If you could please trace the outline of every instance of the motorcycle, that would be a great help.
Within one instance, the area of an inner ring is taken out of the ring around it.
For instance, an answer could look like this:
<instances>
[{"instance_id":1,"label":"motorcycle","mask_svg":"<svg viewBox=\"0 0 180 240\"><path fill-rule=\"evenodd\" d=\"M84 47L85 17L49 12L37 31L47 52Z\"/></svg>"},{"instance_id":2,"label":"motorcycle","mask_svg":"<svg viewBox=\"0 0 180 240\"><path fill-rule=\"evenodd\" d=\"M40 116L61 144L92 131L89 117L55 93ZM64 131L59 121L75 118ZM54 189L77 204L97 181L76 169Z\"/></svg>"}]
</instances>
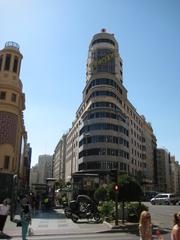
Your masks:
<instances>
[{"instance_id":1,"label":"motorcycle","mask_svg":"<svg viewBox=\"0 0 180 240\"><path fill-rule=\"evenodd\" d=\"M80 219L89 219L87 220L94 219L95 221L95 222L99 223L101 219L100 216L98 209L94 201L87 196L85 195L79 195L76 200L72 200L69 205L69 206L64 209L65 216L68 218L71 218L72 221L76 223Z\"/></svg>"}]
</instances>

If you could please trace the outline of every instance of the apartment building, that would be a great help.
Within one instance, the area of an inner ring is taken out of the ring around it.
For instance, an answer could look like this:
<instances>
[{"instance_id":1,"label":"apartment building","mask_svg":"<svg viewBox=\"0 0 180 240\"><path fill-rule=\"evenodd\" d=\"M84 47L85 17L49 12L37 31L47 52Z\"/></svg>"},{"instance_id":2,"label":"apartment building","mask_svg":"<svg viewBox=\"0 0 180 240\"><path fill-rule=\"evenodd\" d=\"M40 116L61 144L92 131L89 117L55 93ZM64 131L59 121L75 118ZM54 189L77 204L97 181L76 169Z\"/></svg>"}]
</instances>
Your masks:
<instances>
[{"instance_id":1,"label":"apartment building","mask_svg":"<svg viewBox=\"0 0 180 240\"><path fill-rule=\"evenodd\" d=\"M157 148L156 152L157 170L157 189L155 189L159 192L171 192L170 179L171 174L170 159L170 154L167 149L161 148Z\"/></svg>"},{"instance_id":2,"label":"apartment building","mask_svg":"<svg viewBox=\"0 0 180 240\"><path fill-rule=\"evenodd\" d=\"M38 179L38 183L41 184L46 184L46 179L48 178L52 178L52 155L51 155L43 154L45 155L40 155L38 159L38 175L39 173Z\"/></svg>"},{"instance_id":3,"label":"apartment building","mask_svg":"<svg viewBox=\"0 0 180 240\"><path fill-rule=\"evenodd\" d=\"M54 151L53 158L53 178L56 178L54 179L65 181L65 167L66 151L66 136L65 133L59 141Z\"/></svg>"},{"instance_id":4,"label":"apartment building","mask_svg":"<svg viewBox=\"0 0 180 240\"><path fill-rule=\"evenodd\" d=\"M65 177L66 181L71 178L72 174L77 171L86 172L105 172L113 169L117 169L119 173L127 173L136 176L139 172L143 176L143 180L146 184L147 190L153 187L156 140L151 124L146 121L145 117L139 114L134 106L128 99L128 92L124 85L123 76L123 61L119 53L118 43L113 34L107 33L104 28L100 33L94 35L90 43L89 47L87 63L86 84L83 93L83 99L76 113L76 117L67 135L66 158L66 166Z\"/></svg>"},{"instance_id":5,"label":"apartment building","mask_svg":"<svg viewBox=\"0 0 180 240\"><path fill-rule=\"evenodd\" d=\"M178 162L177 160L176 162L175 156L170 156L170 192L175 193L178 195L180 195L180 166Z\"/></svg>"}]
</instances>

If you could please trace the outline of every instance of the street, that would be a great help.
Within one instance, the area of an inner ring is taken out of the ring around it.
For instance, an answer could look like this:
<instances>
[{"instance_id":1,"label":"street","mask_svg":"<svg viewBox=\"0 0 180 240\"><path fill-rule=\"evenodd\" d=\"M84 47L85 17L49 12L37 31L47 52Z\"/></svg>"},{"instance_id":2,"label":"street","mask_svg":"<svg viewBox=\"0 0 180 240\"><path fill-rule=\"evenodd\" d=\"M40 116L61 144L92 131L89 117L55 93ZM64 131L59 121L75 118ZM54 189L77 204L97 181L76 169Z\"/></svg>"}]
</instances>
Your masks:
<instances>
[{"instance_id":1,"label":"street","mask_svg":"<svg viewBox=\"0 0 180 240\"><path fill-rule=\"evenodd\" d=\"M55 239L53 240L60 239L85 239L89 240L104 239L109 239L114 240L118 239L127 240L133 239L134 240L139 239L137 226L135 226L133 231L128 230L124 230L121 228L115 229L111 229L114 223L110 224L104 223L97 224L93 222L89 222L86 220L82 220L77 223L73 223L71 220L66 218L62 209L58 209L48 212L43 212L41 211L37 212L32 221L32 226L34 233L33 237L28 237L28 239ZM145 204L148 206L152 217L154 239L157 239L155 234L157 229L159 228L164 240L170 240L170 231L172 227L173 215L175 212L179 211L180 206L152 205L146 202ZM4 232L13 239L17 240L21 240L21 228L17 226L8 219L5 226Z\"/></svg>"},{"instance_id":2,"label":"street","mask_svg":"<svg viewBox=\"0 0 180 240\"><path fill-rule=\"evenodd\" d=\"M180 206L175 205L153 205L149 202L144 202L145 205L147 205L151 214L152 219L152 223L155 225L160 225L158 226L164 229L171 229L173 225L173 216L176 212L180 211Z\"/></svg>"}]
</instances>

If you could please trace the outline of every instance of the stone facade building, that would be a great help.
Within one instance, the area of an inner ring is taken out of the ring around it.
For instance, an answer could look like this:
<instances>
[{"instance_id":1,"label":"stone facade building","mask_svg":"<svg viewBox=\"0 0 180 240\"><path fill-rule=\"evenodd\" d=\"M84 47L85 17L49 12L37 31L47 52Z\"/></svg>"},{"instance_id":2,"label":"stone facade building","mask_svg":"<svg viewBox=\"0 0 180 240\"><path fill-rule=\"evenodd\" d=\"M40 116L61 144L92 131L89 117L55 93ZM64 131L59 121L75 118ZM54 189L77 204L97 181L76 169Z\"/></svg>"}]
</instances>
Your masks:
<instances>
[{"instance_id":1,"label":"stone facade building","mask_svg":"<svg viewBox=\"0 0 180 240\"><path fill-rule=\"evenodd\" d=\"M30 153L27 149L27 134L25 128L23 114L24 109L25 111L25 95L23 92L23 86L21 81L20 76L21 61L23 57L19 49L19 45L13 42L7 42L4 47L0 52L0 172L11 174L16 174L23 182L23 183L27 184L29 175L26 170L30 168ZM28 156L28 162L26 160ZM26 153L29 152L29 155Z\"/></svg>"}]
</instances>

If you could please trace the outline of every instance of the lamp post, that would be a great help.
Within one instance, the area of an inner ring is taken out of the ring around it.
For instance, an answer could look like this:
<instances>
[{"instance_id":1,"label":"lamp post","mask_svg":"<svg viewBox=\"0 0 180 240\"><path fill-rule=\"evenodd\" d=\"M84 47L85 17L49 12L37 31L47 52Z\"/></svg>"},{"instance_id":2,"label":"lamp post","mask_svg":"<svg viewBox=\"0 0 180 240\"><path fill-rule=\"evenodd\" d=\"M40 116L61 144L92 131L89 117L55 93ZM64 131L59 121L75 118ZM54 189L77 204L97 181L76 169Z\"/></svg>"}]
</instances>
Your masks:
<instances>
[{"instance_id":1,"label":"lamp post","mask_svg":"<svg viewBox=\"0 0 180 240\"><path fill-rule=\"evenodd\" d=\"M16 209L17 195L18 178L18 177L19 176L15 175L13 177L12 187L13 185L12 189L11 202L10 216L10 220L13 221L14 219Z\"/></svg>"},{"instance_id":2,"label":"lamp post","mask_svg":"<svg viewBox=\"0 0 180 240\"><path fill-rule=\"evenodd\" d=\"M119 187L117 183L114 188L115 192L115 224L117 227L118 223L118 202L119 188Z\"/></svg>"},{"instance_id":3,"label":"lamp post","mask_svg":"<svg viewBox=\"0 0 180 240\"><path fill-rule=\"evenodd\" d=\"M119 192L118 177L118 164L116 168L111 170L113 172L115 181L114 189L115 195L115 224L117 227L118 223L118 204Z\"/></svg>"}]
</instances>

